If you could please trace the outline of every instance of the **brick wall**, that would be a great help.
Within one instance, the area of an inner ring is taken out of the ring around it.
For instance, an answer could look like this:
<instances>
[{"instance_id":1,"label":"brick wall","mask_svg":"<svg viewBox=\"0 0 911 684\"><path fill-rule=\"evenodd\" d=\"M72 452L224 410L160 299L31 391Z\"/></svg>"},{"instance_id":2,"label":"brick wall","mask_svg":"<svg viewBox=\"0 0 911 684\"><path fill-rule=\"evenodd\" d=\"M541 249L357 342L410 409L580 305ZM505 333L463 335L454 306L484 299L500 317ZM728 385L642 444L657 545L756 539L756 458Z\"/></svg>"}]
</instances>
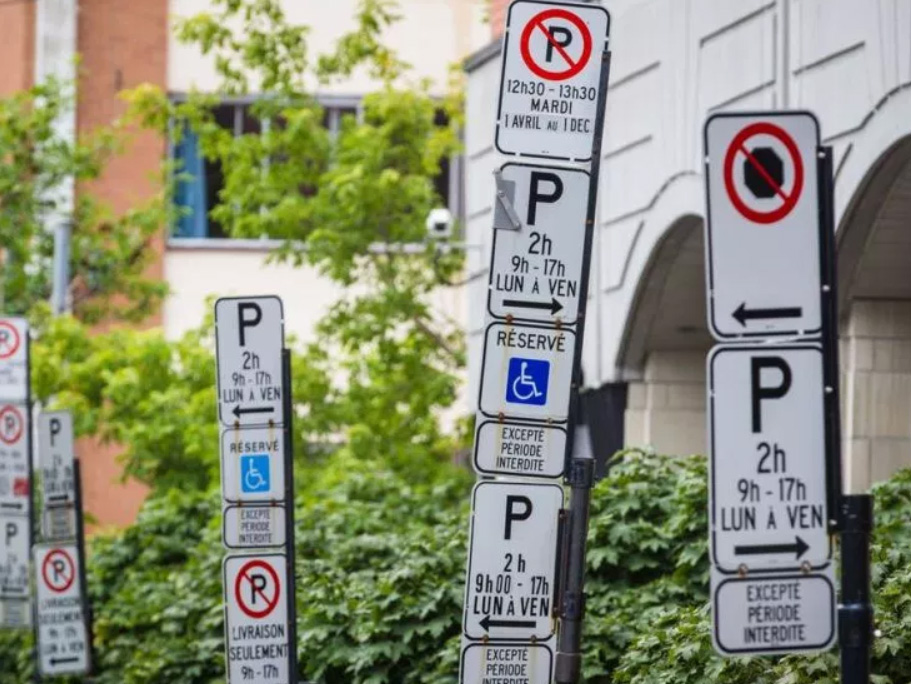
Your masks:
<instances>
[{"instance_id":1,"label":"brick wall","mask_svg":"<svg viewBox=\"0 0 911 684\"><path fill-rule=\"evenodd\" d=\"M121 90L149 82L166 90L167 38L167 0L79 0L78 47L81 57L78 91L77 126L81 134L110 123L125 111L125 105L118 95ZM116 212L122 212L159 193L161 189L157 174L165 152L165 141L160 135L143 132L132 138L124 153L112 160L99 180L79 188L78 192L90 192L112 206ZM146 489L137 482L120 483L122 471L117 461L119 450L116 446L104 446L89 440L81 440L78 448L83 464L86 508L102 525L125 525L133 520L146 494ZM149 276L163 278L164 226L152 247L157 252ZM162 323L160 313L149 321L150 326Z\"/></svg>"},{"instance_id":2,"label":"brick wall","mask_svg":"<svg viewBox=\"0 0 911 684\"><path fill-rule=\"evenodd\" d=\"M490 0L491 38L495 39L501 36L504 28L506 16L506 10L510 0Z\"/></svg>"},{"instance_id":3,"label":"brick wall","mask_svg":"<svg viewBox=\"0 0 911 684\"><path fill-rule=\"evenodd\" d=\"M0 97L31 86L33 82L34 68L35 6L33 2L0 3L0 66Z\"/></svg>"}]
</instances>

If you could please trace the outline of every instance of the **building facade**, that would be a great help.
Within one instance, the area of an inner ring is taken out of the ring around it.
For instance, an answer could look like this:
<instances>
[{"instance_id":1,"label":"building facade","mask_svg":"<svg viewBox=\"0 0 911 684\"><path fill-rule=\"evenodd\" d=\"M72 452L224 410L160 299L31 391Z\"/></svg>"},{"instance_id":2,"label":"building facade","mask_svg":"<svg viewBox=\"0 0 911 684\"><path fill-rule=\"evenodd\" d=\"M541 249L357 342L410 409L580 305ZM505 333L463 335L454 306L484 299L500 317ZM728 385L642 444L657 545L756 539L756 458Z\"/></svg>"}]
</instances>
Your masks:
<instances>
[{"instance_id":1,"label":"building facade","mask_svg":"<svg viewBox=\"0 0 911 684\"><path fill-rule=\"evenodd\" d=\"M586 386L597 391L625 390L626 406L613 402L615 412L622 411L623 442L671 453L704 452L706 428L705 357L712 343L706 324L703 227L705 211L701 128L707 116L721 110L811 109L820 120L823 143L834 148L840 309L845 484L855 492L911 463L911 235L911 4L898 0L604 0L611 13L612 74L610 78L583 367ZM499 79L499 42L497 38L465 63L469 77L466 134L466 215L468 240L485 246L470 262L470 301L471 385L476 388L489 257L494 168L503 162L492 144ZM492 18L502 23L506 1L493 3Z\"/></svg>"},{"instance_id":2,"label":"building facade","mask_svg":"<svg viewBox=\"0 0 911 684\"><path fill-rule=\"evenodd\" d=\"M8 0L0 3L0 96L26 88L50 74L76 82L76 106L71 118L60 122L59 131L65 137L87 132L112 122L126 110L119 92L149 82L177 99L191 91L216 92L218 83L212 62L194 48L180 43L172 30L175 20L208 10L210 0ZM172 340L201 323L213 296L270 293L284 298L288 332L303 341L340 293L312 269L265 264L276 243L269 240L231 240L206 215L218 190L219 170L205 163L194 149L174 145L161 135L145 132L135 137L124 153L113 160L99 180L74 192L91 192L120 212L161 192L159 171L164 160L177 156L198 179L180 200L195 210L191 219L161 229L150 274L167 282L171 291L162 309L146 324L161 327ZM438 93L443 94L450 68L489 40L485 0L399 0L396 12L402 18L386 31L386 42L413 68L409 77L429 79ZM86 508L101 525L123 525L134 519L146 491L138 482L122 483L116 448L83 441L78 445L84 473ZM310 48L316 54L329 50L340 35L352 29L359 0L336 0L330 3L283 0L282 5L291 21L311 26ZM326 110L326 124L332 131L344 114L357 112L362 98L380 85L363 74L359 74L316 93ZM261 92L222 101L215 110L220 123L238 134L250 130L249 105ZM461 196L459 162L453 159L437 186L457 213ZM460 290L439 293L440 306L462 315L465 309Z\"/></svg>"}]
</instances>

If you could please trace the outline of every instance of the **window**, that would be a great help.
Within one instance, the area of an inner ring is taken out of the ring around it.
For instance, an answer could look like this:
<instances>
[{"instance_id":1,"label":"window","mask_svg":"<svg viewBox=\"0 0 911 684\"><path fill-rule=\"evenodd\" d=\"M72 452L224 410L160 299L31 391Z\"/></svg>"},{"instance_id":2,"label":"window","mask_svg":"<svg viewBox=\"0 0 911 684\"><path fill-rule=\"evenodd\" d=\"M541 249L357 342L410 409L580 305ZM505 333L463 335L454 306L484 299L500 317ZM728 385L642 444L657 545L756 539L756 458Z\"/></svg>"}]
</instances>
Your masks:
<instances>
[{"instance_id":1,"label":"window","mask_svg":"<svg viewBox=\"0 0 911 684\"><path fill-rule=\"evenodd\" d=\"M176 238L227 238L224 228L210 216L210 211L218 202L219 194L224 187L224 178L220 162L206 160L200 153L198 135L186 128L179 141L173 145L171 153L181 173L188 177L178 181L174 197L175 205L183 210L177 220L173 233ZM213 112L215 121L223 128L232 131L234 136L260 132L264 124L251 113L251 99L219 104ZM435 187L444 204L458 217L461 206L461 165L459 159L444 159L441 164L441 173L435 180ZM347 115L359 116L359 98L345 97L329 97L319 99L324 109L323 125L335 136L340 131L342 119ZM440 114L437 123L445 123L445 118Z\"/></svg>"}]
</instances>

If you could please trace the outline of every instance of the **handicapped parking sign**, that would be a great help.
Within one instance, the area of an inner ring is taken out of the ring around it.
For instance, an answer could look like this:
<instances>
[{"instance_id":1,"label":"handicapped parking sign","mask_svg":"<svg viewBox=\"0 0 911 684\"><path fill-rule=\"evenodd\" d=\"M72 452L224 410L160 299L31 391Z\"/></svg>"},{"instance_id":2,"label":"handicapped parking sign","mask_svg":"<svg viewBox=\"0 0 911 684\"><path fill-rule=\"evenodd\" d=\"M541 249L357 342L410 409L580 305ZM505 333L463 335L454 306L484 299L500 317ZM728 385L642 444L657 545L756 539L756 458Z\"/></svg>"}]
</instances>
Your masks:
<instances>
[{"instance_id":1,"label":"handicapped parking sign","mask_svg":"<svg viewBox=\"0 0 911 684\"><path fill-rule=\"evenodd\" d=\"M510 403L541 406L546 404L549 380L550 362L544 360L513 357L509 359L507 382L506 402Z\"/></svg>"},{"instance_id":2,"label":"handicapped parking sign","mask_svg":"<svg viewBox=\"0 0 911 684\"><path fill-rule=\"evenodd\" d=\"M245 454L240 457L241 471L241 489L243 493L255 493L268 491L270 488L270 460L268 454Z\"/></svg>"}]
</instances>

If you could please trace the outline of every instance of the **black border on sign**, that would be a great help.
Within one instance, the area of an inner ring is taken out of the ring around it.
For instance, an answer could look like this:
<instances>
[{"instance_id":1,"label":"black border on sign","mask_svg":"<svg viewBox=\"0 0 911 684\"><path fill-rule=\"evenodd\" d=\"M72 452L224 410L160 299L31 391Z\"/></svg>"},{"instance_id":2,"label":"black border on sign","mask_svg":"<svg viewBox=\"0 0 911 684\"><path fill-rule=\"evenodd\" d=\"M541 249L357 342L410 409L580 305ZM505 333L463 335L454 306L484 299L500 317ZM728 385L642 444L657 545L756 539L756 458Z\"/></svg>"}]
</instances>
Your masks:
<instances>
[{"instance_id":1,"label":"black border on sign","mask_svg":"<svg viewBox=\"0 0 911 684\"><path fill-rule=\"evenodd\" d=\"M731 655L752 653L761 654L788 653L796 651L816 651L825 649L831 646L835 637L836 621L836 597L834 587L828 576L820 574L784 574L772 576L737 578L724 578L714 589L712 599L714 643L719 651ZM831 622L832 630L826 640L821 644L811 644L804 646L794 646L786 648L777 647L749 649L729 649L724 647L720 639L718 613L718 596L724 584L757 581L794 580L796 579L802 580L811 579L819 579L824 581L828 586L831 596Z\"/></svg>"},{"instance_id":2,"label":"black border on sign","mask_svg":"<svg viewBox=\"0 0 911 684\"><path fill-rule=\"evenodd\" d=\"M460 657L460 669L459 680L460 684L465 684L465 665L466 655L469 650L477 648L494 648L498 647L513 648L519 646L523 646L529 649L533 649L537 648L546 650L549 660L546 682L550 682L553 675L553 650L549 644L543 643L537 643L517 644L513 642L503 642L497 640L484 643L474 643L466 644L462 649Z\"/></svg>"},{"instance_id":3,"label":"black border on sign","mask_svg":"<svg viewBox=\"0 0 911 684\"><path fill-rule=\"evenodd\" d=\"M227 530L227 516L226 514L229 509L248 509L255 508L278 509L280 512L280 518L284 526L285 520L284 502L273 505L265 502L252 504L250 503L238 504L232 503L224 506L222 512L222 537L223 545L226 549L235 550L243 550L264 549L283 548L286 543L288 532L285 528L285 539L280 543L275 543L267 545L234 546L228 543Z\"/></svg>"},{"instance_id":4,"label":"black border on sign","mask_svg":"<svg viewBox=\"0 0 911 684\"><path fill-rule=\"evenodd\" d=\"M556 474L550 475L518 473L510 470L494 469L483 469L478 464L480 435L482 428L487 425L508 425L520 427L551 429L564 433L564 441L567 437L567 428L563 425L550 425L538 423L528 423L523 420L518 421L486 419L479 423L475 431L473 451L473 464L477 473L488 475L507 475L518 478L553 480L563 477L565 470L565 453L561 453L560 460L560 471Z\"/></svg>"},{"instance_id":5,"label":"black border on sign","mask_svg":"<svg viewBox=\"0 0 911 684\"><path fill-rule=\"evenodd\" d=\"M816 146L813 151L814 161L806 165L805 178L816 172L817 188L823 181L817 174L816 153L820 145L820 124L814 113L808 110L752 111L720 112L709 115L703 126L703 135L704 178L706 207L705 216L705 257L707 286L706 290L709 331L715 339L722 342L734 340L789 337L817 337L822 334L824 317L821 309L819 327L810 330L750 331L745 328L743 332L733 333L722 332L717 324L714 292L715 288L714 264L712 243L711 198L709 178L710 168L708 142L708 127L713 120L728 118L741 119L764 118L772 121L795 116L809 116L813 122L816 134ZM826 227L817 217L817 260L821 259ZM824 274L821 270L819 287L821 290Z\"/></svg>"},{"instance_id":6,"label":"black border on sign","mask_svg":"<svg viewBox=\"0 0 911 684\"><path fill-rule=\"evenodd\" d=\"M252 296L239 296L221 297L216 300L213 307L215 325L216 365L216 399L218 412L219 424L225 427L234 428L234 422L225 420L222 416L222 403L221 399L219 351L218 344L218 304L223 301L233 301L240 300L244 301L255 300L275 299L278 303L281 316L281 343L280 350L285 348L285 323L283 301L278 295L256 295ZM268 422L264 423L252 423L239 426L241 427L268 426ZM282 415L282 421L275 421L275 424L281 426L287 417Z\"/></svg>"},{"instance_id":7,"label":"black border on sign","mask_svg":"<svg viewBox=\"0 0 911 684\"><path fill-rule=\"evenodd\" d=\"M495 314L492 310L492 289L494 274L493 265L495 261L498 234L502 231L494 228L491 249L491 266L489 270L487 300L487 310L491 317L498 321L507 320L507 316ZM500 167L501 172L508 167L521 167L582 174L588 177L589 189L592 181L590 171L580 169L509 161ZM540 324L556 325L555 319L535 319L512 315L512 321ZM561 321L561 326L574 325L578 322L581 298L581 292L576 302L576 317L570 321ZM584 224L587 219L583 219L583 235L587 228ZM586 258L583 246L583 265ZM579 276L581 286L581 272Z\"/></svg>"},{"instance_id":8,"label":"black border on sign","mask_svg":"<svg viewBox=\"0 0 911 684\"><path fill-rule=\"evenodd\" d=\"M505 23L501 54L500 84L495 125L495 148L502 154L512 156L569 161L583 163L591 161L591 156L581 158L522 153L501 149L499 142L500 124L505 83L504 83L506 60L508 53L511 17L513 8L521 3L551 7L566 7L602 10L607 18L606 32L601 50L597 50L597 38L592 36L592 59L594 60L597 54L608 51L611 23L611 16L608 10L602 6L593 4L582 4L575 2L553 2L546 0L514 0L510 5Z\"/></svg>"},{"instance_id":9,"label":"black border on sign","mask_svg":"<svg viewBox=\"0 0 911 684\"><path fill-rule=\"evenodd\" d=\"M541 324L533 325L526 324L518 325L513 325L500 321L493 321L484 330L484 344L482 350L482 364L478 390L478 412L488 418L499 418L499 414L493 414L484 411L482 403L485 373L487 362L487 339L490 331L494 326L511 327L526 329L539 329L554 333L561 333L573 335L573 350L576 344L576 330L572 328L558 328ZM568 420L571 398L567 397L567 418L560 420L556 420L544 418L532 418L524 416L518 416L503 414L503 419L526 421L530 423L554 425L566 425ZM571 359L575 358L573 351Z\"/></svg>"},{"instance_id":10,"label":"black border on sign","mask_svg":"<svg viewBox=\"0 0 911 684\"><path fill-rule=\"evenodd\" d=\"M562 486L556 483L541 483L514 481L491 480L481 480L474 485L471 498L470 531L467 558L466 578L461 625L462 635L471 642L479 642L483 643L484 637L473 637L468 634L466 627L466 620L469 606L468 601L471 589L471 583L474 535L476 519L475 514L477 493L481 487L488 486L530 488L557 488L560 493L560 511L564 504L564 494ZM530 642L532 637L523 636L519 638L496 637L494 641L512 644L526 644ZM551 621L551 632L547 637L535 639L535 643L542 643L549 642L554 637L556 632L553 619ZM556 589L556 562L551 577L554 584L554 592L551 596L552 605L555 605ZM559 555L559 549L558 536L554 535L555 550L555 560ZM555 521L555 530L558 529Z\"/></svg>"},{"instance_id":11,"label":"black border on sign","mask_svg":"<svg viewBox=\"0 0 911 684\"><path fill-rule=\"evenodd\" d=\"M227 456L225 448L225 440L230 434L250 430L269 430L270 426L262 425L247 425L236 428L225 428L221 426L219 437L220 465L220 482L223 501L232 504L239 504L247 506L256 505L263 505L273 501L278 502L284 502L284 484L288 479L288 475L284 460L285 436L280 423L271 428L282 441L281 447L275 454L276 460L279 464L283 479L280 497L244 499L230 495L226 487L225 475L226 471L225 465Z\"/></svg>"},{"instance_id":12,"label":"black border on sign","mask_svg":"<svg viewBox=\"0 0 911 684\"><path fill-rule=\"evenodd\" d=\"M720 567L717 561L715 522L715 457L716 453L715 434L715 373L714 368L715 360L720 354L732 351L739 352L755 352L770 353L784 351L798 351L809 350L819 352L824 374L825 364L822 348L818 342L775 345L717 345L709 352L708 361L709 434L710 442L709 475L710 498L709 504L710 561L715 570L724 575L737 575L739 570L730 570ZM801 563L797 562L796 567L780 566L773 568L749 568L750 575L763 575L793 572L801 570ZM829 510L828 485L828 462L827 447L824 446L824 466L826 495L825 500L826 510L825 521L829 520L834 512ZM823 374L823 385L819 389L821 396L824 420L821 428L823 432L823 445L827 444L826 412L825 379ZM829 534L828 562L818 565L811 565L811 570L818 571L826 569L831 563L833 551L832 535Z\"/></svg>"}]
</instances>

